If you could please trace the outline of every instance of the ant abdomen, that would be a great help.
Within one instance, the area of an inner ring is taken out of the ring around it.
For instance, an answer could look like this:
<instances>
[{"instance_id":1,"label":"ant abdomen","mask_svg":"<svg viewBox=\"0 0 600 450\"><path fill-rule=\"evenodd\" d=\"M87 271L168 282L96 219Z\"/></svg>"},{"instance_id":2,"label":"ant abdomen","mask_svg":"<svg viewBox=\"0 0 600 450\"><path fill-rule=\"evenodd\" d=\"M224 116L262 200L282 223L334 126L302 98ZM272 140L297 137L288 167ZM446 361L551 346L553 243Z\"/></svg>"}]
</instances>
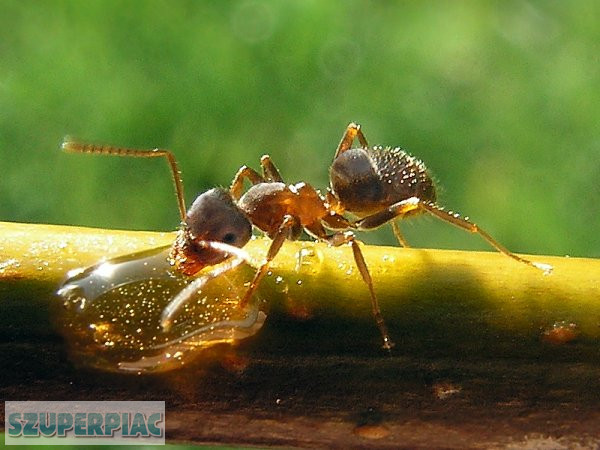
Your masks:
<instances>
[{"instance_id":1,"label":"ant abdomen","mask_svg":"<svg viewBox=\"0 0 600 450\"><path fill-rule=\"evenodd\" d=\"M435 185L424 164L419 160L413 157L400 148L382 147L350 149L338 155L330 169L330 176L332 193L339 201L344 210L351 212L361 217L376 213L393 204L412 197L416 197L427 202L435 202L436 198Z\"/></svg>"}]
</instances>

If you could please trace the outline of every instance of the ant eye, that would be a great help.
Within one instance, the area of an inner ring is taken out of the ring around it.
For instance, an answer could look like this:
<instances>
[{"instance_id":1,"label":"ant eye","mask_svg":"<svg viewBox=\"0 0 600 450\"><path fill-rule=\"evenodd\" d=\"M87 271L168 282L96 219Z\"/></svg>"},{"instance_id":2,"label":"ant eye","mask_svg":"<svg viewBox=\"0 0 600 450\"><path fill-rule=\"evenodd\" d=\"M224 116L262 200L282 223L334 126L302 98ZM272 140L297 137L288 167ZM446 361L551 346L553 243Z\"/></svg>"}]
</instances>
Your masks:
<instances>
[{"instance_id":1,"label":"ant eye","mask_svg":"<svg viewBox=\"0 0 600 450\"><path fill-rule=\"evenodd\" d=\"M236 241L236 237L234 233L226 233L228 234L224 235L223 240L222 240L224 243L231 244L235 242Z\"/></svg>"}]
</instances>

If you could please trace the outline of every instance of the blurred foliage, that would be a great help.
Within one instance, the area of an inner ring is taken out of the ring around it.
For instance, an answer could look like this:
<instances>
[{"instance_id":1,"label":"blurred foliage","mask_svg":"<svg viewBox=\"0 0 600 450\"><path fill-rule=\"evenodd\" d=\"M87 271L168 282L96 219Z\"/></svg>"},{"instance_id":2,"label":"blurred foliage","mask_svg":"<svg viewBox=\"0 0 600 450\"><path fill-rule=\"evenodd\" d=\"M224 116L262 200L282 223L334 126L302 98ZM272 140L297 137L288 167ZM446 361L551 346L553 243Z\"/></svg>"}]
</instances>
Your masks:
<instances>
[{"instance_id":1,"label":"blurred foliage","mask_svg":"<svg viewBox=\"0 0 600 450\"><path fill-rule=\"evenodd\" d=\"M227 185L241 164L257 167L261 155L269 152L289 182L304 180L325 189L329 164L344 127L352 120L360 122L371 144L401 145L425 161L441 185L441 203L470 217L513 251L600 257L600 137L599 5L598 1L412 2L277 0L207 1L35 1L1 0L0 7L0 220L55 223L136 229L174 229L179 222L166 162L66 154L57 150L65 134L85 141L143 148L162 147L174 150L182 169L188 203L199 192L215 185ZM407 237L415 246L488 249L483 241L432 219L416 218L404 226ZM395 243L390 229L362 236L371 243Z\"/></svg>"}]
</instances>

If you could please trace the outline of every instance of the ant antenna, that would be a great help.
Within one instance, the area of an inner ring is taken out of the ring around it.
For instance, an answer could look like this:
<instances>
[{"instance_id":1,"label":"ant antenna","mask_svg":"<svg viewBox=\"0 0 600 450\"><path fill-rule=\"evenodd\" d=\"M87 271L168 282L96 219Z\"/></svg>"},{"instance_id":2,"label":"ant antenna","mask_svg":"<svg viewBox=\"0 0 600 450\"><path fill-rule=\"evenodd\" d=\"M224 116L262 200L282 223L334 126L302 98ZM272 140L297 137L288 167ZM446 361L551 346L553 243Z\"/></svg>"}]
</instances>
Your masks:
<instances>
[{"instance_id":1,"label":"ant antenna","mask_svg":"<svg viewBox=\"0 0 600 450\"><path fill-rule=\"evenodd\" d=\"M72 141L67 137L62 144L62 148L65 152L76 153L83 153L109 155L128 157L148 158L159 157L166 157L170 167L175 188L181 220L184 223L186 216L186 211L181 174L174 156L171 151L162 149L141 150L103 145L83 144Z\"/></svg>"}]
</instances>

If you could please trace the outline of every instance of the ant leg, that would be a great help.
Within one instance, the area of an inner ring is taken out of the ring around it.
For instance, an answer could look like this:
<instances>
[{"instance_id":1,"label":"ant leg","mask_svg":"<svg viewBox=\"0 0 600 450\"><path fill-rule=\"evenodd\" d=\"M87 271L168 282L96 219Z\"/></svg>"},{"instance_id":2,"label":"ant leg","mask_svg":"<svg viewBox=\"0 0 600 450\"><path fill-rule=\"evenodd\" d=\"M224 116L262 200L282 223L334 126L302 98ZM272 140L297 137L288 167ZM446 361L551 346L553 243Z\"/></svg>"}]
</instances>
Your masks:
<instances>
[{"instance_id":1,"label":"ant leg","mask_svg":"<svg viewBox=\"0 0 600 450\"><path fill-rule=\"evenodd\" d=\"M383 210L371 215L358 220L354 224L355 227L360 230L369 230L377 228L388 222L389 222L397 218L401 218L411 212L417 211L420 207L421 201L415 197L411 197L411 198L398 202Z\"/></svg>"},{"instance_id":2,"label":"ant leg","mask_svg":"<svg viewBox=\"0 0 600 450\"><path fill-rule=\"evenodd\" d=\"M314 224L306 228L308 232L318 239L327 238L326 232L323 227L323 224L328 230L341 231L345 231L350 228L354 228L354 223L347 219L347 218L331 209L330 213L320 219L322 223Z\"/></svg>"},{"instance_id":3,"label":"ant leg","mask_svg":"<svg viewBox=\"0 0 600 450\"><path fill-rule=\"evenodd\" d=\"M244 179L248 179L252 185L262 183L266 179L253 169L245 165L239 169L234 178L230 187L230 192L232 196L235 200L239 200L242 194L243 188L243 183Z\"/></svg>"},{"instance_id":4,"label":"ant leg","mask_svg":"<svg viewBox=\"0 0 600 450\"><path fill-rule=\"evenodd\" d=\"M369 290L371 300L372 312L383 339L383 349L390 350L394 345L394 344L389 335L387 327L383 318L375 292L372 279L363 255L353 233L349 231L337 233L332 236L330 242L335 246L341 245L343 243L349 243L352 249L355 262L363 280L366 283ZM340 242L339 242L340 236L344 239Z\"/></svg>"},{"instance_id":5,"label":"ant leg","mask_svg":"<svg viewBox=\"0 0 600 450\"><path fill-rule=\"evenodd\" d=\"M372 312L383 339L383 348L390 350L394 345L389 336L389 334L382 315L380 309L378 301L374 291L373 282L363 255L353 233L349 232L346 236L351 246L355 262L364 281L367 285L370 293L372 308Z\"/></svg>"},{"instance_id":6,"label":"ant leg","mask_svg":"<svg viewBox=\"0 0 600 450\"><path fill-rule=\"evenodd\" d=\"M549 265L530 261L519 256L511 252L474 223L462 218L457 214L453 214L443 210L433 203L423 202L416 197L412 197L395 204L382 211L355 222L355 226L359 229L364 230L376 228L391 220L405 216L410 213L420 210L427 212L440 219L456 226L471 233L477 233L493 247L501 253L517 261L534 267L541 270L545 273L550 273L553 268Z\"/></svg>"},{"instance_id":7,"label":"ant leg","mask_svg":"<svg viewBox=\"0 0 600 450\"><path fill-rule=\"evenodd\" d=\"M401 246L407 248L411 247L410 246L405 239L403 234L397 221L392 219L391 223L392 229L396 238Z\"/></svg>"},{"instance_id":8,"label":"ant leg","mask_svg":"<svg viewBox=\"0 0 600 450\"><path fill-rule=\"evenodd\" d=\"M171 151L163 149L141 150L103 145L85 144L75 142L65 139L62 145L62 149L66 152L75 153L83 153L122 156L144 158L165 157L169 164L173 179L178 203L179 210L182 222L186 220L186 210L183 189L183 184L181 180L181 174L174 156Z\"/></svg>"},{"instance_id":9,"label":"ant leg","mask_svg":"<svg viewBox=\"0 0 600 450\"><path fill-rule=\"evenodd\" d=\"M196 245L203 248L208 248L234 256L234 258L210 271L206 274L191 281L183 290L178 293L162 312L160 325L163 330L167 331L171 328L173 316L200 291L205 284L211 280L233 269L244 262L251 264L249 255L243 249L220 242L212 241L199 241Z\"/></svg>"},{"instance_id":10,"label":"ant leg","mask_svg":"<svg viewBox=\"0 0 600 450\"><path fill-rule=\"evenodd\" d=\"M269 181L276 182L284 182L278 170L272 161L269 155L263 155L261 158L261 165L263 169L264 178Z\"/></svg>"},{"instance_id":11,"label":"ant leg","mask_svg":"<svg viewBox=\"0 0 600 450\"><path fill-rule=\"evenodd\" d=\"M350 149L355 138L358 138L360 144L362 148L368 148L368 144L366 139L363 133L362 133L360 125L356 124L352 122L348 126L337 148L334 158L335 159L342 153Z\"/></svg>"},{"instance_id":12,"label":"ant leg","mask_svg":"<svg viewBox=\"0 0 600 450\"><path fill-rule=\"evenodd\" d=\"M336 247L344 244L349 243L352 249L355 262L363 280L367 285L370 295L372 312L383 339L383 348L390 350L394 345L389 335L387 327L383 318L375 292L371 275L363 255L352 231L338 232L328 236L320 222L307 227L306 231L310 234ZM347 220L339 215L340 222Z\"/></svg>"},{"instance_id":13,"label":"ant leg","mask_svg":"<svg viewBox=\"0 0 600 450\"><path fill-rule=\"evenodd\" d=\"M274 236L271 244L268 250L267 255L265 260L258 269L246 292L239 305L242 308L246 306L256 290L260 282L266 273L271 262L278 253L281 248L283 243L288 236L289 230L296 226L297 220L292 216L286 215L278 230Z\"/></svg>"},{"instance_id":14,"label":"ant leg","mask_svg":"<svg viewBox=\"0 0 600 450\"><path fill-rule=\"evenodd\" d=\"M549 274L552 270L552 266L547 264L530 261L519 256L511 252L497 241L486 232L473 223L461 217L457 214L453 214L443 210L434 204L420 202L420 207L431 214L440 219L472 233L477 233L482 237L493 247L501 253L517 261L531 266L541 270L546 274Z\"/></svg>"},{"instance_id":15,"label":"ant leg","mask_svg":"<svg viewBox=\"0 0 600 450\"><path fill-rule=\"evenodd\" d=\"M243 183L245 178L253 185L254 185L268 181L279 182L283 181L277 169L268 155L264 155L261 159L261 165L263 169L263 174L262 176L255 170L245 165L240 168L236 174L233 180L230 188L230 192L233 198L237 200L241 197L243 189Z\"/></svg>"}]
</instances>

